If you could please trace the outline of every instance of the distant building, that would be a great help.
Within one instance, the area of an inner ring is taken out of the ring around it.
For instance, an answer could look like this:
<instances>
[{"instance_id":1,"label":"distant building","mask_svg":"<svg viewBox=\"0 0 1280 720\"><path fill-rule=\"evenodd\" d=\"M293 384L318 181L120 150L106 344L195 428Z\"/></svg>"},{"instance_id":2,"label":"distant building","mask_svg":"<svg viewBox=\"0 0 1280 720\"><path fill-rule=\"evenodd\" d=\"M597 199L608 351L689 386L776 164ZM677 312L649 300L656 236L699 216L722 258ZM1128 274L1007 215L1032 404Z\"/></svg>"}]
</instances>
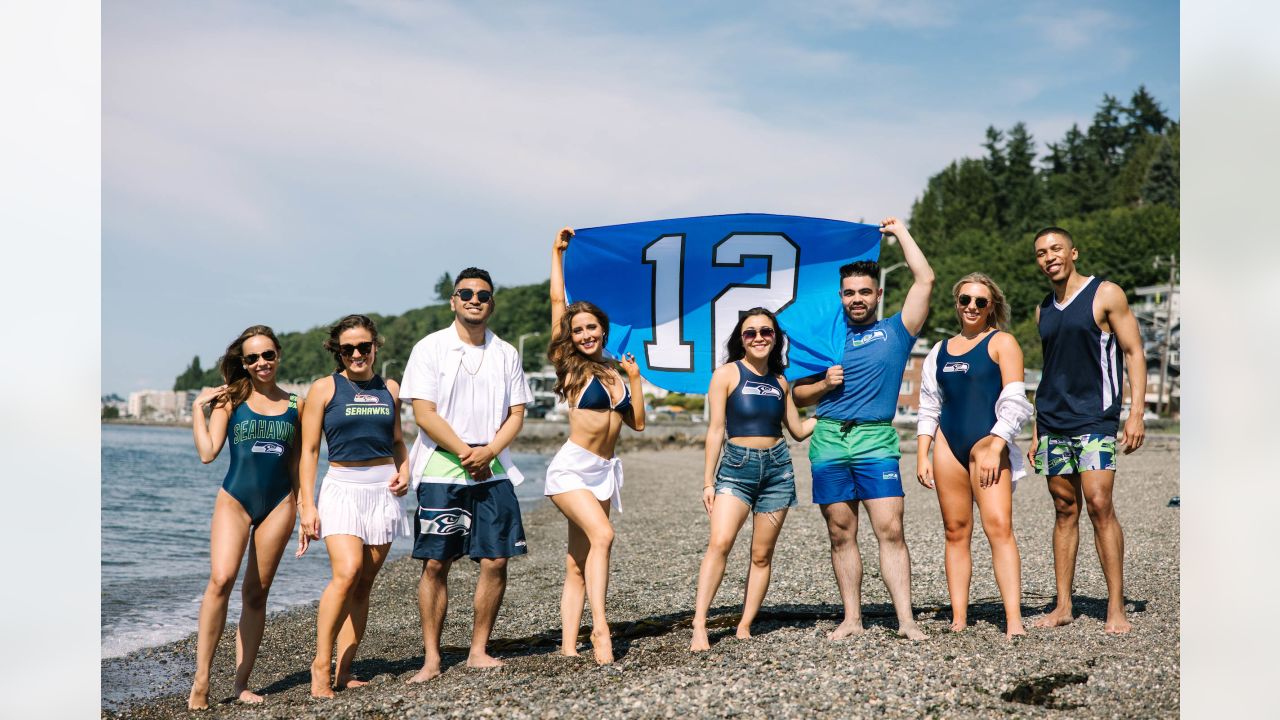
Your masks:
<instances>
[{"instance_id":1,"label":"distant building","mask_svg":"<svg viewBox=\"0 0 1280 720\"><path fill-rule=\"evenodd\" d=\"M196 395L194 391L187 390L175 391L153 390L143 390L130 393L126 406L126 416L133 419L163 422L183 421L191 419L191 405Z\"/></svg>"}]
</instances>

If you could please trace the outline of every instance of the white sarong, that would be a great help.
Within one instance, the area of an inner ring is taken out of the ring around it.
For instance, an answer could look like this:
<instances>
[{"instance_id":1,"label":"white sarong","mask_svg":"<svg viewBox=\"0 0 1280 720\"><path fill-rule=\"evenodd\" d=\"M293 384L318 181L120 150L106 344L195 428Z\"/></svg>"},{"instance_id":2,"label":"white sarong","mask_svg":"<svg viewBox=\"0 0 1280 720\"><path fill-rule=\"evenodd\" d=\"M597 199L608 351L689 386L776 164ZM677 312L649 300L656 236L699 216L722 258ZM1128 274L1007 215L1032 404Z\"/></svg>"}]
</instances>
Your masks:
<instances>
[{"instance_id":1,"label":"white sarong","mask_svg":"<svg viewBox=\"0 0 1280 720\"><path fill-rule=\"evenodd\" d=\"M622 464L618 457L605 459L568 440L557 453L547 468L544 494L549 496L579 489L587 489L600 501L611 500L613 508L618 512L622 511L620 491L624 480Z\"/></svg>"}]
</instances>

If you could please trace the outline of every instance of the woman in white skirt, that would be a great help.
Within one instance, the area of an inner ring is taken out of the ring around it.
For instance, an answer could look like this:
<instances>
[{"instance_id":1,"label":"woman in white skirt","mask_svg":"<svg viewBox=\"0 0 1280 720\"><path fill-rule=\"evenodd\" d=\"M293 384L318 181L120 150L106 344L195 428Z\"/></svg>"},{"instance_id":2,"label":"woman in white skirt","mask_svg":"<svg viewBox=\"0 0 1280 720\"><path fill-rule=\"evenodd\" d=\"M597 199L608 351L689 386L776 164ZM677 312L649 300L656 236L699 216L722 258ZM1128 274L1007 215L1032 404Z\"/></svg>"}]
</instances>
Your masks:
<instances>
[{"instance_id":1,"label":"woman in white skirt","mask_svg":"<svg viewBox=\"0 0 1280 720\"><path fill-rule=\"evenodd\" d=\"M333 326L324 347L335 355L338 371L311 384L302 420L301 477L313 479L301 483L300 502L301 526L299 556L305 552L310 540L323 538L332 566L332 578L320 599L317 622L317 649L311 668L311 696L333 698L334 688L343 689L366 684L351 675L351 664L365 628L372 586L396 535L409 535L409 522L398 499L408 491L408 457L399 420L399 386L393 381L385 381L373 372L377 351L382 343L372 319L362 315L349 315ZM314 483L322 429L328 448L329 469L322 481L318 502L314 501ZM331 677L335 636L338 650L336 674Z\"/></svg>"},{"instance_id":2,"label":"woman in white skirt","mask_svg":"<svg viewBox=\"0 0 1280 720\"><path fill-rule=\"evenodd\" d=\"M611 638L605 614L609 559L614 533L609 517L611 507L621 511L622 466L614 451L623 423L640 432L645 422L644 402L639 369L633 357L624 357L618 363L627 375L625 379L603 352L610 324L604 311L589 302L580 301L567 306L563 275L563 255L574 232L565 227L554 241L550 285L552 338L547 354L557 373L556 393L569 405L569 439L551 462L546 473L545 493L569 521L565 580L561 604L562 626L562 655L575 656L585 593L592 613L591 639L597 664L613 662Z\"/></svg>"}]
</instances>

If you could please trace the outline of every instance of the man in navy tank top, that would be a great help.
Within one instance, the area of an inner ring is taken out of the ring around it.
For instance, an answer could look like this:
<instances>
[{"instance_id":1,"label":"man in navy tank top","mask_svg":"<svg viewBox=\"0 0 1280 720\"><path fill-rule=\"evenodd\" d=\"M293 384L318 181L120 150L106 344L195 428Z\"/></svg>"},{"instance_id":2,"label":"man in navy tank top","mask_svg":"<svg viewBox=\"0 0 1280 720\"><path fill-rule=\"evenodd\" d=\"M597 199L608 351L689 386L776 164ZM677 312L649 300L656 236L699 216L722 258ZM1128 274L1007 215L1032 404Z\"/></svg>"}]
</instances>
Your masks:
<instances>
[{"instance_id":1,"label":"man in navy tank top","mask_svg":"<svg viewBox=\"0 0 1280 720\"><path fill-rule=\"evenodd\" d=\"M1082 497L1092 523L1096 544L1108 590L1106 633L1125 633L1131 629L1125 610L1123 586L1123 532L1112 505L1117 441L1126 455L1141 447L1145 434L1143 415L1146 387L1146 363L1137 321L1128 304L1124 291L1116 284L1080 274L1075 265L1079 253L1068 231L1050 226L1035 235L1035 260L1052 285L1052 291L1035 311L1043 349L1043 375L1036 396L1036 420L1029 458L1036 470L1046 476L1056 512L1053 544L1057 599L1055 608L1033 624L1038 627L1057 627L1073 621L1071 592L1079 541L1079 505ZM1133 409L1118 436L1124 369L1126 361Z\"/></svg>"},{"instance_id":2,"label":"man in navy tank top","mask_svg":"<svg viewBox=\"0 0 1280 720\"><path fill-rule=\"evenodd\" d=\"M818 422L810 441L813 499L820 507L828 528L834 574L844 607L844 619L828 636L832 641L863 632L860 609L862 565L857 539L859 502L865 507L879 546L881 575L896 610L899 635L918 641L925 637L913 618L910 591L910 557L903 533L904 495L899 468L899 437L892 425L903 375L913 346L927 316L935 274L903 222L890 216L881 223L881 232L897 238L914 279L899 313L877 321L876 310L883 291L879 286L879 267L875 261L858 261L841 267L840 296L846 320L846 335L840 360L823 374L796 380L792 393L797 406L817 405Z\"/></svg>"}]
</instances>

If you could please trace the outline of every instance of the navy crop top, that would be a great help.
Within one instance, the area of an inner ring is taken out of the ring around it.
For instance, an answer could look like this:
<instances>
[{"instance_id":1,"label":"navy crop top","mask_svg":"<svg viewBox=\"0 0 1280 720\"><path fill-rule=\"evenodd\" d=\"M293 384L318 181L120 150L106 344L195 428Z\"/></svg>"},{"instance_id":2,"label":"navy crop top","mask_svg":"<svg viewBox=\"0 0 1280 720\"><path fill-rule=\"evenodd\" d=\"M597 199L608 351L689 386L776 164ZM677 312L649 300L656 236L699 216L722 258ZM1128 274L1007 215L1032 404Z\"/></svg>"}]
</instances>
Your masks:
<instances>
[{"instance_id":1,"label":"navy crop top","mask_svg":"<svg viewBox=\"0 0 1280 720\"><path fill-rule=\"evenodd\" d=\"M576 407L580 409L605 410L614 410L620 412L625 412L631 408L631 396L628 384L625 380L622 381L624 392L622 399L615 406L608 391L596 376L592 375L580 394Z\"/></svg>"},{"instance_id":2,"label":"navy crop top","mask_svg":"<svg viewBox=\"0 0 1280 720\"><path fill-rule=\"evenodd\" d=\"M338 373L333 373L334 393L324 412L323 427L328 448L328 459L332 461L359 461L393 456L392 448L396 421L394 399L382 378L375 374L370 380L352 381Z\"/></svg>"},{"instance_id":3,"label":"navy crop top","mask_svg":"<svg viewBox=\"0 0 1280 720\"><path fill-rule=\"evenodd\" d=\"M781 385L773 375L757 375L748 368L741 361L737 361L740 379L737 385L727 398L725 416L727 434L729 438L746 436L763 437L781 437L786 403Z\"/></svg>"}]
</instances>

